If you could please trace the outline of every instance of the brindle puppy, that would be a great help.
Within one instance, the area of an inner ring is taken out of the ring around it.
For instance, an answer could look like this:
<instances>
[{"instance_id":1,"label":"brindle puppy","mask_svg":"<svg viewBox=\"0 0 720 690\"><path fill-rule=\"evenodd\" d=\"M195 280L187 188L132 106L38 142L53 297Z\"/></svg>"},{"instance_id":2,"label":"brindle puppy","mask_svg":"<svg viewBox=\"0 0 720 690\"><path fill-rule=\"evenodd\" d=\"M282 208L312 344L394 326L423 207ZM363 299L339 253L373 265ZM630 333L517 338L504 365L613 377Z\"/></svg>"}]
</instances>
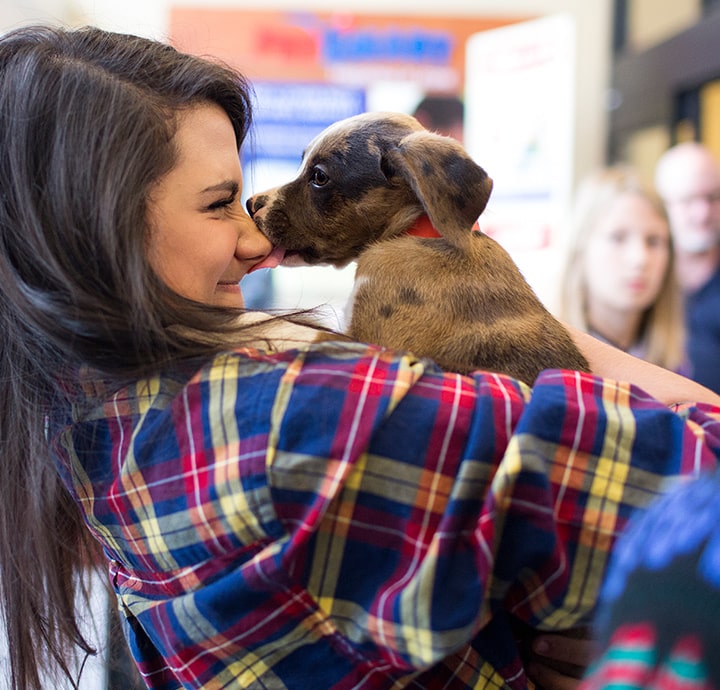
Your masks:
<instances>
[{"instance_id":1,"label":"brindle puppy","mask_svg":"<svg viewBox=\"0 0 720 690\"><path fill-rule=\"evenodd\" d=\"M455 140L426 131L413 117L395 113L368 113L334 123L307 146L297 178L285 185L251 197L247 206L258 226L274 244L285 248L284 265L330 264L339 267L358 259L348 331L351 338L431 357L444 369L464 373L479 369L505 373L531 384L542 369L557 368L588 371L588 365L561 324L545 309L505 250L489 237L473 227L488 202L492 181ZM407 234L426 215L438 236L420 237Z\"/></svg>"}]
</instances>

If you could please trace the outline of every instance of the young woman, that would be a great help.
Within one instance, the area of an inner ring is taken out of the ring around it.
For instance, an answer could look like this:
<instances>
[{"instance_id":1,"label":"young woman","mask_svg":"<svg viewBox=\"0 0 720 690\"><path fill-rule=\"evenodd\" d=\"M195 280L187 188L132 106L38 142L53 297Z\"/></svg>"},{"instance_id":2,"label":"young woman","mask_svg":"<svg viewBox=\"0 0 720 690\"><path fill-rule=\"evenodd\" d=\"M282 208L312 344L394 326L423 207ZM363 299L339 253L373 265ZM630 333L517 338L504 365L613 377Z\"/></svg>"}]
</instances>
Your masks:
<instances>
[{"instance_id":1,"label":"young woman","mask_svg":"<svg viewBox=\"0 0 720 690\"><path fill-rule=\"evenodd\" d=\"M587 177L580 185L574 206L561 292L559 315L568 323L637 356L674 371L685 371L684 328L680 291L675 278L672 243L667 215L659 198L641 184L633 169L619 165L601 170Z\"/></svg>"},{"instance_id":2,"label":"young woman","mask_svg":"<svg viewBox=\"0 0 720 690\"><path fill-rule=\"evenodd\" d=\"M720 436L720 398L696 384L629 357L577 332L576 338L597 373L632 380L645 388L576 372L545 371L532 391L508 377L477 372L472 378L443 373L429 361L339 339L287 348L273 337L274 323L246 317L238 284L251 268L278 260L240 204L242 182L238 153L250 121L249 91L237 73L152 41L93 29L70 31L29 26L0 37L0 388L0 581L14 687L39 688L39 669L69 674L72 649L92 652L77 625L75 598L82 576L102 552L136 665L150 688L437 688L526 687L526 668L547 688L573 687L573 677L553 670L554 660L582 662L560 635L534 637L538 630L563 631L581 624L590 616L612 544L630 514L660 492L671 478L716 466ZM548 663L526 651L529 643L550 651Z\"/></svg>"}]
</instances>

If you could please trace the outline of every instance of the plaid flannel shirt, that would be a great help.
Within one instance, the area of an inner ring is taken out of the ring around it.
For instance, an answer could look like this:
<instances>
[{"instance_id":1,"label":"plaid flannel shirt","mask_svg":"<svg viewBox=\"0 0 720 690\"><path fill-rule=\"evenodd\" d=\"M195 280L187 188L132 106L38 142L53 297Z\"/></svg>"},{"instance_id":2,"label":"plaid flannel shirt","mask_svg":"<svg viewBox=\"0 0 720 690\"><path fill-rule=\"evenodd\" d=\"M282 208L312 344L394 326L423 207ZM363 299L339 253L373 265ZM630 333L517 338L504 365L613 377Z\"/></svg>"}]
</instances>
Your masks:
<instances>
[{"instance_id":1,"label":"plaid flannel shirt","mask_svg":"<svg viewBox=\"0 0 720 690\"><path fill-rule=\"evenodd\" d=\"M468 377L442 373L429 362L363 345L326 343L274 354L245 349L217 356L188 378L166 376L148 379L108 396L101 405L76 409L55 436L59 463L92 531L104 546L133 655L150 688L449 689L527 687L514 622L546 631L571 627L591 614L613 542L632 512L663 491L670 479L716 466L720 440L720 410L696 405L672 411L632 386L574 372L544 371L532 390L505 376L481 373ZM102 394L102 381L86 381L94 395Z\"/></svg>"}]
</instances>

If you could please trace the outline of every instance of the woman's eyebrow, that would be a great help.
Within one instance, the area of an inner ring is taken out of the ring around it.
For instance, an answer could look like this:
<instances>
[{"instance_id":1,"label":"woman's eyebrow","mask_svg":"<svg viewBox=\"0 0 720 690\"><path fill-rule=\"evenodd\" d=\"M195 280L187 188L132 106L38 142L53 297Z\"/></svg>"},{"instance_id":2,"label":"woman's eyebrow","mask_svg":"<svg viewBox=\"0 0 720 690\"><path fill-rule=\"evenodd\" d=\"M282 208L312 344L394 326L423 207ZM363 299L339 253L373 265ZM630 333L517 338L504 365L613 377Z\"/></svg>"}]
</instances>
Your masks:
<instances>
[{"instance_id":1,"label":"woman's eyebrow","mask_svg":"<svg viewBox=\"0 0 720 690\"><path fill-rule=\"evenodd\" d=\"M215 192L222 191L230 192L236 194L239 190L239 182L232 180L227 180L208 187L204 188L201 193Z\"/></svg>"}]
</instances>

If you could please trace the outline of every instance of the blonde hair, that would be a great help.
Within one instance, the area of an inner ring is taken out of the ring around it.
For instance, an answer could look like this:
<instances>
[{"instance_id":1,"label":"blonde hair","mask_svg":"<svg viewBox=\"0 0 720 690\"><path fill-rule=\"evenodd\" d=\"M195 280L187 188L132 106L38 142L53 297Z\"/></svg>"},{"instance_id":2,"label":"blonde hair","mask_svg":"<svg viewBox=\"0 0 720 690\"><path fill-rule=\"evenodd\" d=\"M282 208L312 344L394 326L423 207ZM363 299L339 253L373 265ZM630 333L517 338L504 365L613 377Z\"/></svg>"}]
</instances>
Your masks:
<instances>
[{"instance_id":1,"label":"blonde hair","mask_svg":"<svg viewBox=\"0 0 720 690\"><path fill-rule=\"evenodd\" d=\"M664 220L669 223L665 208L659 197L649 188L643 184L634 170L627 165L615 165L595 172L584 179L578 188L570 219L569 234L566 247L564 267L561 276L558 316L568 324L585 331L589 330L587 315L587 283L584 271L584 254L599 220L610 205L621 195L631 193L646 199ZM648 361L676 372L686 362L684 316L680 292L675 273L672 238L669 232L670 252L667 269L656 300L644 313L641 326L640 338L645 348L644 358Z\"/></svg>"}]
</instances>

